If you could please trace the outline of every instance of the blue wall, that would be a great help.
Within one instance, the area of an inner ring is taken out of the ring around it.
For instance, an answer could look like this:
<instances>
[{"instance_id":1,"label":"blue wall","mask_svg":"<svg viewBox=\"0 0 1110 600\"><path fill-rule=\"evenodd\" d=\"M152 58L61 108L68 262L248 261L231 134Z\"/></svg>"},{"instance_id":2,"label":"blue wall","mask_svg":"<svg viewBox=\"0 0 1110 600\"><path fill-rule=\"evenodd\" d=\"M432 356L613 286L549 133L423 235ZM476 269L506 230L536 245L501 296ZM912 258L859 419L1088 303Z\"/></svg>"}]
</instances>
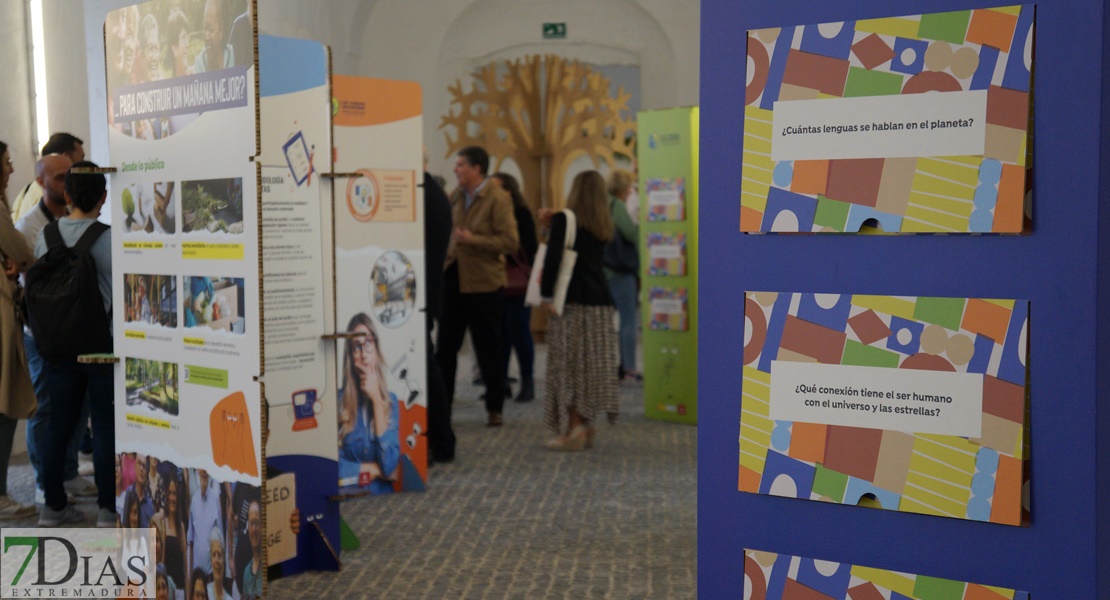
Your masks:
<instances>
[{"instance_id":1,"label":"blue wall","mask_svg":"<svg viewBox=\"0 0 1110 600\"><path fill-rule=\"evenodd\" d=\"M715 0L702 3L701 279L699 371L701 395L699 435L699 596L706 598L743 597L743 549L750 548L1008 587L1030 592L1033 598L1088 599L1110 596L1110 589L1098 587L1098 564L1106 565L1104 524L1096 515L1096 481L1108 479L1095 457L1110 455L1096 431L1110 427L1109 416L1096 414L1096 405L1107 403L1110 374L1096 379L1099 340L1110 342L1107 325L1098 322L1099 292L1110 271L1096 260L1110 225L1099 209L1100 181L1110 181L1100 157L1102 146L1105 7L1101 0L1043 0L1037 4L1035 80L1033 230L1030 236L757 236L738 233L746 58L744 37L748 29L999 6L1005 2L858 0L854 1L782 0L760 2ZM1023 528L739 493L737 483L741 369L744 332L743 297L744 291L783 291L1030 299L1030 333L1032 460L1032 527ZM1110 310L1105 292L1100 305Z\"/></svg>"}]
</instances>

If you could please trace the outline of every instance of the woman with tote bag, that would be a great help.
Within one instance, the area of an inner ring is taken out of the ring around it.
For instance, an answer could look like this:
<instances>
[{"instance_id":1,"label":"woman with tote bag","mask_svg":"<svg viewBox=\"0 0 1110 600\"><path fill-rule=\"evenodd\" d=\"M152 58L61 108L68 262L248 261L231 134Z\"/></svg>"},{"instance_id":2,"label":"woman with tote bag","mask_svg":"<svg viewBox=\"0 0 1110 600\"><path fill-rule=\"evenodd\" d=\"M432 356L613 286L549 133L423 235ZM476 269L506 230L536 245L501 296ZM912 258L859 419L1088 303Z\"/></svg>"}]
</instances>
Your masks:
<instances>
[{"instance_id":1,"label":"woman with tote bag","mask_svg":"<svg viewBox=\"0 0 1110 600\"><path fill-rule=\"evenodd\" d=\"M559 451L579 451L592 446L594 431L593 421L601 413L606 413L612 423L619 413L617 382L613 375L617 367L617 336L613 326L613 303L603 269L602 256L605 245L612 238L614 227L608 206L605 180L597 171L585 171L574 179L567 206L572 215L557 212L550 219L551 229L540 280L540 291L544 301L542 305L551 314L547 334L548 351L545 396L545 424L559 436L546 443L548 449ZM565 304L560 311L553 301L568 239L577 254L565 293ZM573 230L568 232L568 222L572 224Z\"/></svg>"}]
</instances>

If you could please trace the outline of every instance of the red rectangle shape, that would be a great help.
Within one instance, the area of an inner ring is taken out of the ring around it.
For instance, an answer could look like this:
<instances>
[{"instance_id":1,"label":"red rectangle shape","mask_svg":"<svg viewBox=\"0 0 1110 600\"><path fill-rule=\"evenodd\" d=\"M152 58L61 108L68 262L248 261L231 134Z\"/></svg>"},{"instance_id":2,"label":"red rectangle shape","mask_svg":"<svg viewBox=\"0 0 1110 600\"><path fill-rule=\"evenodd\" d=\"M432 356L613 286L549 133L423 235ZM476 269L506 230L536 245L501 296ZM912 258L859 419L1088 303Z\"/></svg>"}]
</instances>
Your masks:
<instances>
[{"instance_id":1,"label":"red rectangle shape","mask_svg":"<svg viewBox=\"0 0 1110 600\"><path fill-rule=\"evenodd\" d=\"M793 316L787 316L780 345L781 348L815 359L820 363L829 364L840 364L843 354L847 335L843 332L834 330L799 319Z\"/></svg>"},{"instance_id":2,"label":"red rectangle shape","mask_svg":"<svg viewBox=\"0 0 1110 600\"><path fill-rule=\"evenodd\" d=\"M791 49L786 64L783 77L783 83L794 85L805 88L816 89L822 93L839 97L843 96L844 89L849 69L849 61L822 56Z\"/></svg>"},{"instance_id":3,"label":"red rectangle shape","mask_svg":"<svg viewBox=\"0 0 1110 600\"><path fill-rule=\"evenodd\" d=\"M983 412L1020 424L1024 422L1025 406L1025 388L984 374L983 397Z\"/></svg>"}]
</instances>

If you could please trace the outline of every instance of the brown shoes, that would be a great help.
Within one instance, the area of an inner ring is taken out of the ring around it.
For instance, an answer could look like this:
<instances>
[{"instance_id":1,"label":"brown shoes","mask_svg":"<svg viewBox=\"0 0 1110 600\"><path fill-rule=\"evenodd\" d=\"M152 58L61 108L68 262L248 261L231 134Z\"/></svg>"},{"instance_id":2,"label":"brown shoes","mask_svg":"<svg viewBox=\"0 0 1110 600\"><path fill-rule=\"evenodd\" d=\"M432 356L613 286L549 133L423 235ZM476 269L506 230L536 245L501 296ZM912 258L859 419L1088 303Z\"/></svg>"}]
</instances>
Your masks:
<instances>
[{"instance_id":1,"label":"brown shoes","mask_svg":"<svg viewBox=\"0 0 1110 600\"><path fill-rule=\"evenodd\" d=\"M489 427L501 427L503 424L502 416L501 413L491 412L488 414L486 426Z\"/></svg>"},{"instance_id":2,"label":"brown shoes","mask_svg":"<svg viewBox=\"0 0 1110 600\"><path fill-rule=\"evenodd\" d=\"M576 452L584 450L592 445L592 437L588 427L579 425L575 427L568 433L550 440L545 443L545 447L549 450L567 452Z\"/></svg>"}]
</instances>

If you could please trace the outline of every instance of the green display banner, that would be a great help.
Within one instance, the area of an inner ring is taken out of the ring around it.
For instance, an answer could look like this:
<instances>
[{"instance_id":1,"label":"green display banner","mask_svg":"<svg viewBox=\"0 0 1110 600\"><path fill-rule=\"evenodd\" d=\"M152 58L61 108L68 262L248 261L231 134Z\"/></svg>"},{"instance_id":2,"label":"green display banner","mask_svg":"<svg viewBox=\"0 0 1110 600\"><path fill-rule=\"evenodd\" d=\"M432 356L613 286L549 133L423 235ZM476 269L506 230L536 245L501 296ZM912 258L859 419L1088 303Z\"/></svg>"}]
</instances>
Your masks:
<instances>
[{"instance_id":1,"label":"green display banner","mask_svg":"<svg viewBox=\"0 0 1110 600\"><path fill-rule=\"evenodd\" d=\"M645 413L649 418L691 424L697 423L697 196L699 107L684 107L638 113L638 130L641 136L638 143L641 274L641 308L643 331Z\"/></svg>"},{"instance_id":2,"label":"green display banner","mask_svg":"<svg viewBox=\"0 0 1110 600\"><path fill-rule=\"evenodd\" d=\"M220 369L204 367L192 365L185 365L185 383L222 389L228 389L228 371Z\"/></svg>"}]
</instances>

